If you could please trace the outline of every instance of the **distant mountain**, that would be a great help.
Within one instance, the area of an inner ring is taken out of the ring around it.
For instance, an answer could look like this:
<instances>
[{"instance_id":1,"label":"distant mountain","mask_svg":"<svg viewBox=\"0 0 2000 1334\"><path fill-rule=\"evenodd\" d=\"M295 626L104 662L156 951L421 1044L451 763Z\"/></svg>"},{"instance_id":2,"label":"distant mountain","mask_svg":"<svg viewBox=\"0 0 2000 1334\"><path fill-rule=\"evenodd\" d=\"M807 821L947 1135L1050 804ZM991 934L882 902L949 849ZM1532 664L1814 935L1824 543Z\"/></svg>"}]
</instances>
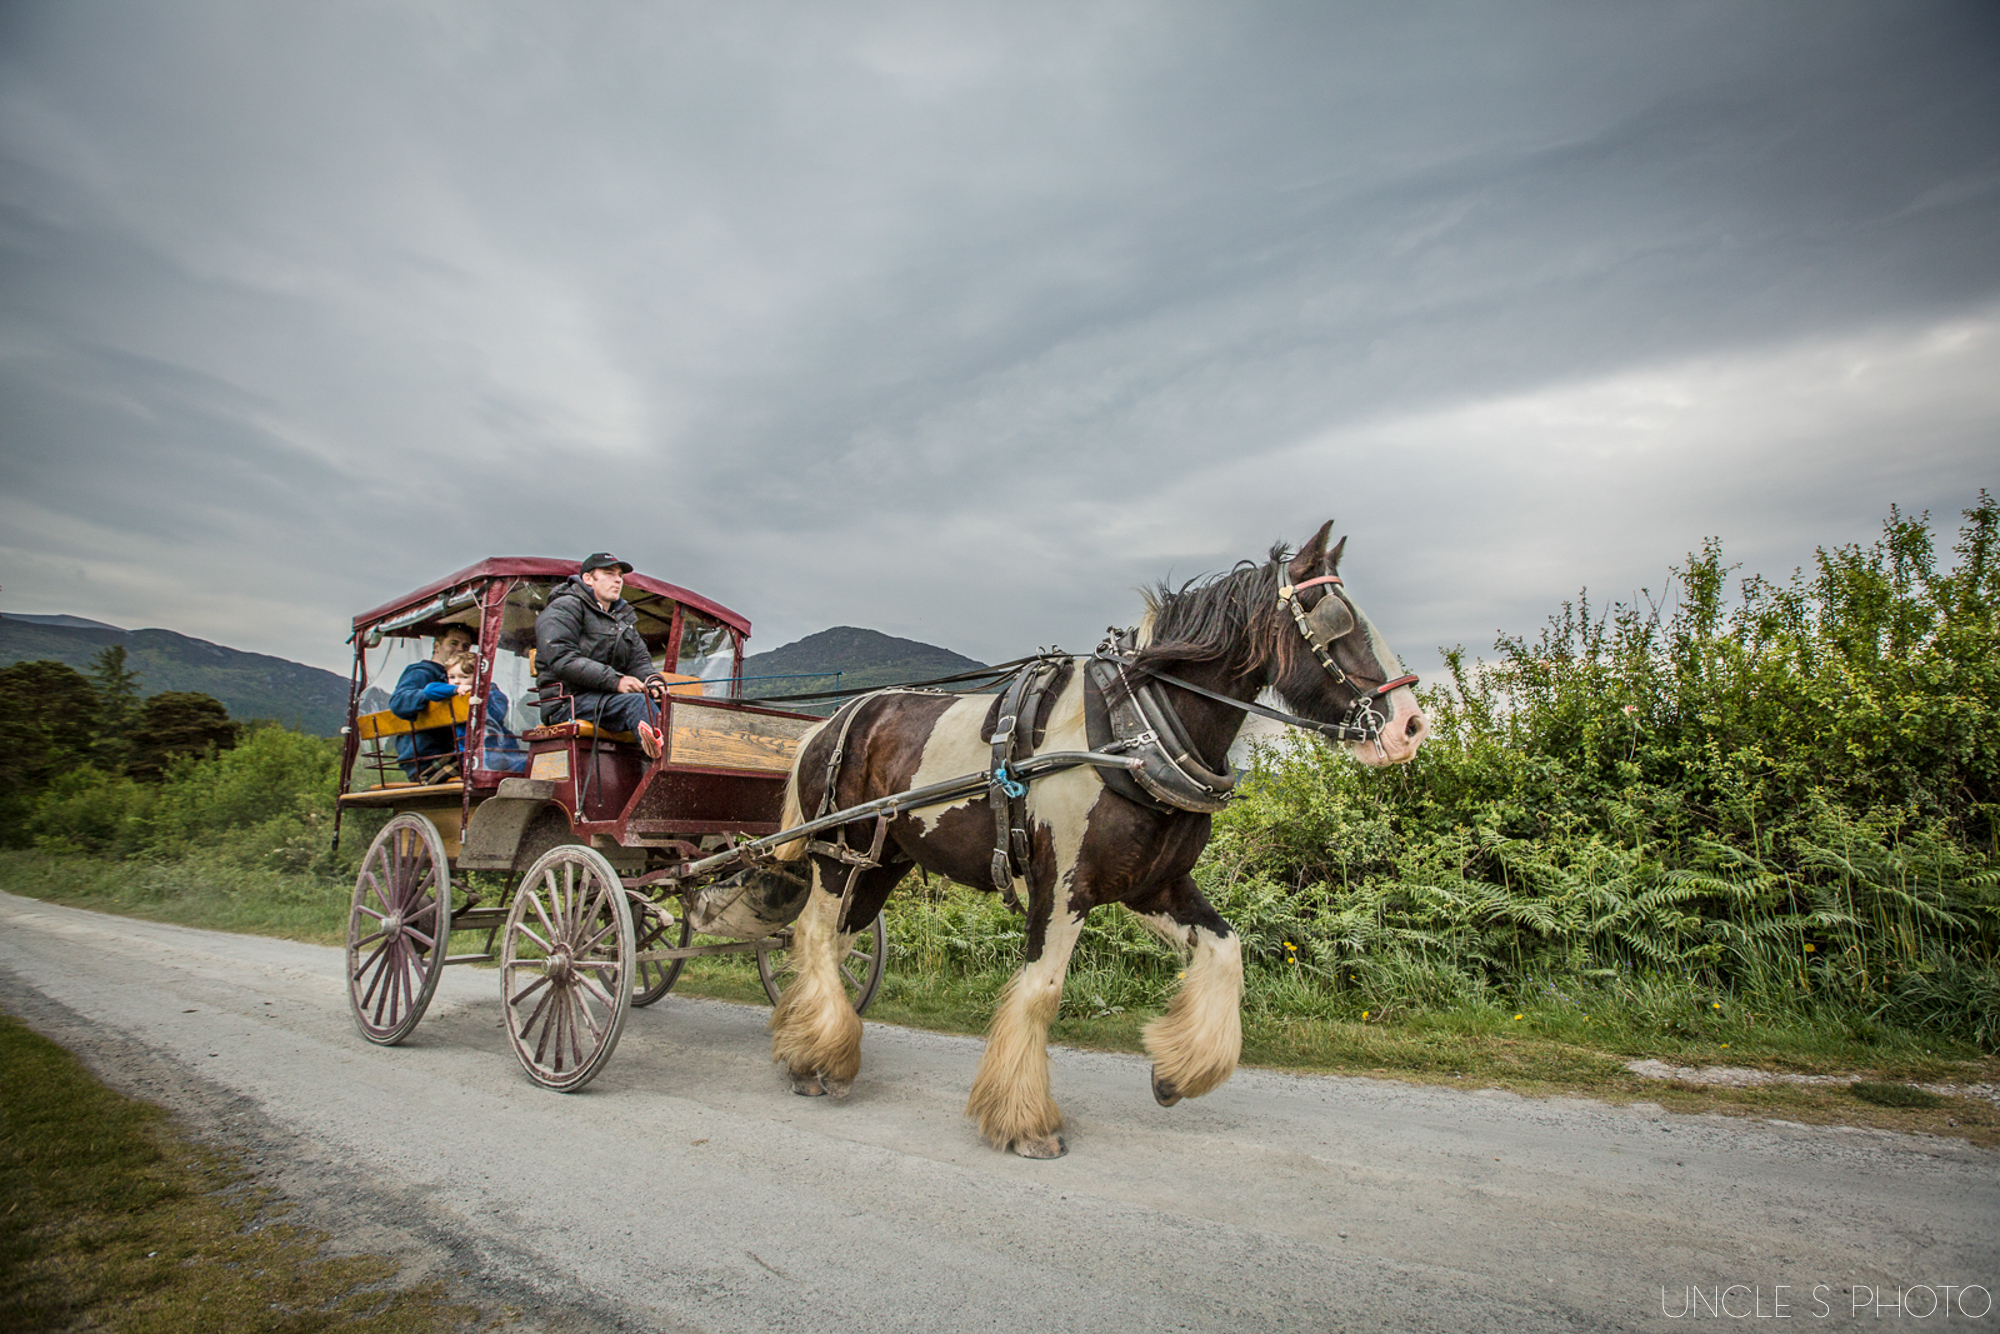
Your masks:
<instances>
[{"instance_id":1,"label":"distant mountain","mask_svg":"<svg viewBox=\"0 0 2000 1334\"><path fill-rule=\"evenodd\" d=\"M75 617L0 614L0 665L25 660L54 659L86 672L100 650L122 642L128 651L128 667L137 673L144 696L167 691L198 691L220 700L235 719L272 718L317 735L337 735L345 720L348 682L334 673L271 656L240 651L161 629L128 631Z\"/></svg>"},{"instance_id":2,"label":"distant mountain","mask_svg":"<svg viewBox=\"0 0 2000 1334\"><path fill-rule=\"evenodd\" d=\"M112 630L123 633L120 627L84 618L66 615L53 615L6 613L5 619L33 624L77 628Z\"/></svg>"},{"instance_id":3,"label":"distant mountain","mask_svg":"<svg viewBox=\"0 0 2000 1334\"><path fill-rule=\"evenodd\" d=\"M930 679L975 669L985 665L941 647L861 628L844 626L828 629L770 651L744 658L743 675L747 678L771 676L793 678L745 682L744 694L757 697L821 690L864 688ZM818 674L817 679L802 677L802 673Z\"/></svg>"}]
</instances>

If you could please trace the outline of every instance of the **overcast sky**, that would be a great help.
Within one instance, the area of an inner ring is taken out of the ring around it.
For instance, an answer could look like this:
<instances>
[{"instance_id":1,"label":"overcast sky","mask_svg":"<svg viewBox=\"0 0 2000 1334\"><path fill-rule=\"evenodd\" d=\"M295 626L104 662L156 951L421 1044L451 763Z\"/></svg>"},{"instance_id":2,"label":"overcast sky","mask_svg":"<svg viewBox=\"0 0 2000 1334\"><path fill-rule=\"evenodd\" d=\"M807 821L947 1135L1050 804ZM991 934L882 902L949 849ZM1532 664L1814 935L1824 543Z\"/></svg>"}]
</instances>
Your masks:
<instances>
[{"instance_id":1,"label":"overcast sky","mask_svg":"<svg viewBox=\"0 0 2000 1334\"><path fill-rule=\"evenodd\" d=\"M581 555L600 547L745 612L765 649L837 623L867 626L996 661L1054 643L1080 651L1137 613L1137 585L1216 570L1337 519L1351 586L1413 667L1539 624L1564 596L1628 597L1711 534L1747 569L1782 576L1820 544L1872 539L1892 500L1950 523L2000 476L2000 7L1991 3L1223 4L32 4L3 0L0 25L0 608L168 628L343 671L350 615L489 554Z\"/></svg>"}]
</instances>

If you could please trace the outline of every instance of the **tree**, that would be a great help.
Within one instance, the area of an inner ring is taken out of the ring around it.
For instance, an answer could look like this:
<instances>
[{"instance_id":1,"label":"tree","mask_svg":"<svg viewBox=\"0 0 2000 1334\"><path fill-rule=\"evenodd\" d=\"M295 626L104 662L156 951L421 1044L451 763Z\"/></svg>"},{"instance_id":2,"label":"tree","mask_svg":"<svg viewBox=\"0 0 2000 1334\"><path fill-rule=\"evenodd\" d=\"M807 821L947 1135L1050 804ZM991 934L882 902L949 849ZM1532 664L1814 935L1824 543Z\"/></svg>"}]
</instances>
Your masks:
<instances>
[{"instance_id":1,"label":"tree","mask_svg":"<svg viewBox=\"0 0 2000 1334\"><path fill-rule=\"evenodd\" d=\"M93 658L89 678L98 695L98 731L92 745L93 759L101 769L114 773L122 772L132 756L131 732L140 708L139 674L128 667L127 649L121 643L105 647Z\"/></svg>"},{"instance_id":2,"label":"tree","mask_svg":"<svg viewBox=\"0 0 2000 1334\"><path fill-rule=\"evenodd\" d=\"M41 792L59 774L88 763L97 728L98 697L89 680L66 664L43 660L16 663L0 668L0 840L17 841Z\"/></svg>"},{"instance_id":3,"label":"tree","mask_svg":"<svg viewBox=\"0 0 2000 1334\"><path fill-rule=\"evenodd\" d=\"M133 777L148 781L160 781L172 760L231 749L239 738L239 725L229 719L226 706L206 693L176 691L157 694L146 699L137 714L129 772Z\"/></svg>"}]
</instances>

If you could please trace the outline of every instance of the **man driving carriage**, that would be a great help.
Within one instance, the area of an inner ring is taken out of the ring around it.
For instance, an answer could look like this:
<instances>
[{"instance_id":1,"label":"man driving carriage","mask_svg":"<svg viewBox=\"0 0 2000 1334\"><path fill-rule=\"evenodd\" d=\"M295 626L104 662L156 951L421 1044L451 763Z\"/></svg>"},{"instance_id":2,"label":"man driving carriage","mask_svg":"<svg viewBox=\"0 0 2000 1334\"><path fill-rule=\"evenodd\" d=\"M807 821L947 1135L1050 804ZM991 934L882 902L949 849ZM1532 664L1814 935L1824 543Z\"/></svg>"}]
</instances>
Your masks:
<instances>
[{"instance_id":1,"label":"man driving carriage","mask_svg":"<svg viewBox=\"0 0 2000 1334\"><path fill-rule=\"evenodd\" d=\"M649 758L659 757L662 737L652 720L657 716L654 699L666 689L668 680L656 670L637 625L636 610L621 597L625 577L634 567L606 552L597 552L582 562L579 573L556 588L536 620L538 698L544 723L583 719L605 730L635 733Z\"/></svg>"}]
</instances>

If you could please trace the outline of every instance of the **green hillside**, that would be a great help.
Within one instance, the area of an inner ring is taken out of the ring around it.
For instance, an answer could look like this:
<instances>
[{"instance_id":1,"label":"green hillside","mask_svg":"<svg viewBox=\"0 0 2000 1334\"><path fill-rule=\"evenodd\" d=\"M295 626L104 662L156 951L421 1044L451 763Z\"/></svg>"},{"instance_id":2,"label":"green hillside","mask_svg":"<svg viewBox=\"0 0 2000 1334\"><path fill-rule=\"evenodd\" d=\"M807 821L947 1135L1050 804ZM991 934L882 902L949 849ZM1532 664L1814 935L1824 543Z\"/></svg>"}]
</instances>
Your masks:
<instances>
[{"instance_id":1,"label":"green hillside","mask_svg":"<svg viewBox=\"0 0 2000 1334\"><path fill-rule=\"evenodd\" d=\"M747 682L745 695L761 697L819 690L866 688L941 677L978 668L985 664L939 647L862 628L843 626L822 631L771 651L746 657L742 671L746 678L768 676L790 678ZM802 677L800 673L825 674L817 679Z\"/></svg>"},{"instance_id":2,"label":"green hillside","mask_svg":"<svg viewBox=\"0 0 2000 1334\"><path fill-rule=\"evenodd\" d=\"M128 666L139 675L142 694L176 691L200 692L221 701L235 719L272 718L317 735L337 735L345 719L348 682L331 672L271 656L240 651L161 629L129 631L69 617L23 617L0 614L0 665L25 660L54 660L87 672L94 657L106 647L122 643L128 651Z\"/></svg>"}]
</instances>

